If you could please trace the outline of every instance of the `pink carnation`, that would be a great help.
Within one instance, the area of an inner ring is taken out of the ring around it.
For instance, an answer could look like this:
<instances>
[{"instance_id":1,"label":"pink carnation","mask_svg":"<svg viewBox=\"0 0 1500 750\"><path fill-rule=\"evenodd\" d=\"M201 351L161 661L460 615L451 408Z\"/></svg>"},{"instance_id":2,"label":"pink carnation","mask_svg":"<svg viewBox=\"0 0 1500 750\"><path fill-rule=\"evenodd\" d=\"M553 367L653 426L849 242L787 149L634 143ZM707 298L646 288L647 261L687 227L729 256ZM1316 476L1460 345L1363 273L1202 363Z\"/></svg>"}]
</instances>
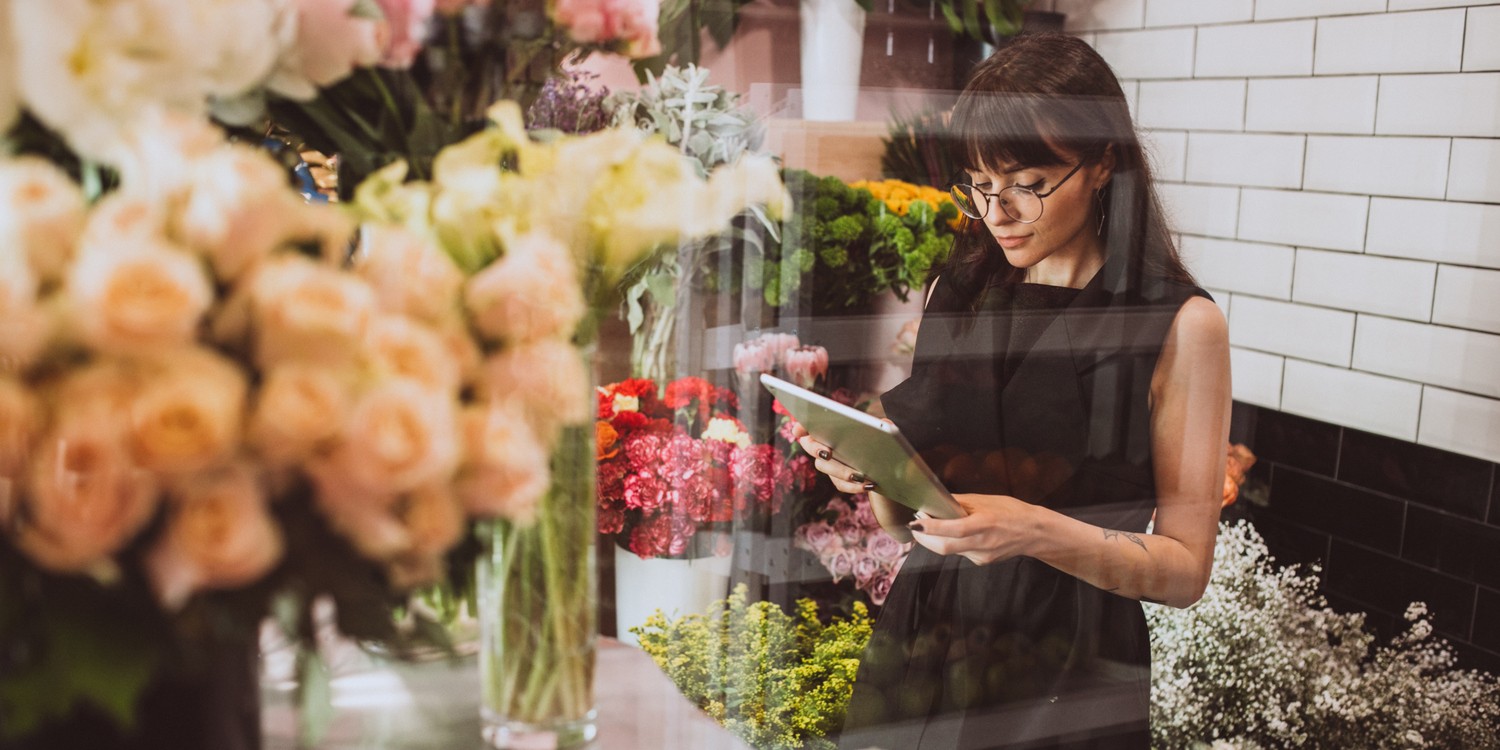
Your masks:
<instances>
[{"instance_id":1,"label":"pink carnation","mask_svg":"<svg viewBox=\"0 0 1500 750\"><path fill-rule=\"evenodd\" d=\"M649 469L653 469L659 465L663 448L668 444L663 436L647 433L631 434L626 440L625 447L625 453L632 471L639 471Z\"/></svg>"},{"instance_id":2,"label":"pink carnation","mask_svg":"<svg viewBox=\"0 0 1500 750\"><path fill-rule=\"evenodd\" d=\"M624 481L627 471L622 462L616 460L600 463L597 470L597 482L598 494L601 500L623 501Z\"/></svg>"},{"instance_id":3,"label":"pink carnation","mask_svg":"<svg viewBox=\"0 0 1500 750\"><path fill-rule=\"evenodd\" d=\"M600 505L597 516L597 525L599 534L617 534L623 530L625 522L625 509L612 503L605 503Z\"/></svg>"},{"instance_id":4,"label":"pink carnation","mask_svg":"<svg viewBox=\"0 0 1500 750\"><path fill-rule=\"evenodd\" d=\"M667 486L663 480L650 471L641 470L625 476L623 497L625 505L630 508L651 512L660 508L666 500Z\"/></svg>"},{"instance_id":5,"label":"pink carnation","mask_svg":"<svg viewBox=\"0 0 1500 750\"><path fill-rule=\"evenodd\" d=\"M759 444L734 449L730 463L730 467L736 491L736 503L742 506L752 501L761 504L766 504L771 501L776 480L777 466L774 447L766 444Z\"/></svg>"},{"instance_id":6,"label":"pink carnation","mask_svg":"<svg viewBox=\"0 0 1500 750\"><path fill-rule=\"evenodd\" d=\"M643 559L661 556L668 553L671 545L672 533L672 519L664 515L657 515L644 520L632 530L628 546L631 551Z\"/></svg>"}]
</instances>

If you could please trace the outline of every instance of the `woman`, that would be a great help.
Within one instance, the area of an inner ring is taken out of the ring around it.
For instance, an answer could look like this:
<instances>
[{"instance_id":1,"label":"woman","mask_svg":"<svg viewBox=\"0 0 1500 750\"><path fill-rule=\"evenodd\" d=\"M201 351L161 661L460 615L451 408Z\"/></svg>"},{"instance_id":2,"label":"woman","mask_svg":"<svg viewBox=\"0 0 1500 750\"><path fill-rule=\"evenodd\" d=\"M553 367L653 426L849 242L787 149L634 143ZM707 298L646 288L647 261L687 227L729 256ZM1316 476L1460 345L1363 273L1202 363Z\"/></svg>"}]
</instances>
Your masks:
<instances>
[{"instance_id":1,"label":"woman","mask_svg":"<svg viewBox=\"0 0 1500 750\"><path fill-rule=\"evenodd\" d=\"M882 397L883 407L969 512L959 521L915 517L810 436L800 442L843 492L869 491L876 514L892 537L917 543L891 590L858 674L841 748L1148 748L1150 660L1148 633L1140 601L1186 608L1201 596L1210 573L1224 471L1230 403L1227 327L1220 310L1185 270L1173 246L1120 85L1104 61L1085 43L1062 34L1020 36L976 68L953 113L954 146L968 167L953 191L968 218L952 260L938 277L928 297L911 378Z\"/></svg>"}]
</instances>

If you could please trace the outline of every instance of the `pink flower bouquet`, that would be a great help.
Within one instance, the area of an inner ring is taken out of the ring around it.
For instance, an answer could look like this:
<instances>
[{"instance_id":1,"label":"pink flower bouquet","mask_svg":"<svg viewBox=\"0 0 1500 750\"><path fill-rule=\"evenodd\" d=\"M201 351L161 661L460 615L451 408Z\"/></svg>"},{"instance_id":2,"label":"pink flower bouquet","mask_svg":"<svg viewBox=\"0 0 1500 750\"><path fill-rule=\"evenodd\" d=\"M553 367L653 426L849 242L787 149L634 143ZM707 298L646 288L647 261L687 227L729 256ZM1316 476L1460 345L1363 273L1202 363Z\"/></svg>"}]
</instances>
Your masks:
<instances>
[{"instance_id":1,"label":"pink flower bouquet","mask_svg":"<svg viewBox=\"0 0 1500 750\"><path fill-rule=\"evenodd\" d=\"M899 543L881 528L873 513L867 495L837 495L828 502L822 517L798 527L794 537L794 545L814 554L833 577L835 583L852 578L857 590L866 592L872 603L878 606L884 603L892 582L904 561L910 546Z\"/></svg>"}]
</instances>

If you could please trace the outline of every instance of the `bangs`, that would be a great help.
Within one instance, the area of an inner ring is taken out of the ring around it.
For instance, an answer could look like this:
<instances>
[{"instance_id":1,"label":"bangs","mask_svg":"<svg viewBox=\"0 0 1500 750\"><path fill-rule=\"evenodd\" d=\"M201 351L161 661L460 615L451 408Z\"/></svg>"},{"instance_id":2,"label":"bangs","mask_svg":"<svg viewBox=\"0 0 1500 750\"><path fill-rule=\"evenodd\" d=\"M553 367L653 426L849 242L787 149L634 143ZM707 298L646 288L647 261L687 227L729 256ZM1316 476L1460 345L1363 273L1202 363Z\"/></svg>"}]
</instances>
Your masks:
<instances>
[{"instance_id":1,"label":"bangs","mask_svg":"<svg viewBox=\"0 0 1500 750\"><path fill-rule=\"evenodd\" d=\"M1119 113L1108 110L1127 107L1124 102L1100 97L1065 97L1013 92L995 93L966 92L955 105L950 132L952 153L961 156L962 167L999 171L1002 166L1046 167L1071 163L1073 158L1058 149L1088 160L1099 157L1110 143L1132 141L1131 132L1118 133L1108 123L1119 122Z\"/></svg>"}]
</instances>

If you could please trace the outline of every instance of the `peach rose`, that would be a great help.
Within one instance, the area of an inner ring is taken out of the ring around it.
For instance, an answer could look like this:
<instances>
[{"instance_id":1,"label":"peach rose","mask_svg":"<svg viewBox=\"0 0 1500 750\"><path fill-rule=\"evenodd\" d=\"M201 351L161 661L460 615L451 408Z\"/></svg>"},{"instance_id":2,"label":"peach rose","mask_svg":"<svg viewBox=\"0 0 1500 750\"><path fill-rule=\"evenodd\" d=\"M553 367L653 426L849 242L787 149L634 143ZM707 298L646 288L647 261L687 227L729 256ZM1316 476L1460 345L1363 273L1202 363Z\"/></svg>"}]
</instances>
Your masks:
<instances>
[{"instance_id":1,"label":"peach rose","mask_svg":"<svg viewBox=\"0 0 1500 750\"><path fill-rule=\"evenodd\" d=\"M145 560L146 570L160 602L170 610L179 609L192 594L202 590L235 588L253 583L271 570L283 553L281 532L268 512L266 496L251 467L243 463L235 463L209 473L194 476L176 485L169 496L172 501L166 527Z\"/></svg>"},{"instance_id":2,"label":"peach rose","mask_svg":"<svg viewBox=\"0 0 1500 750\"><path fill-rule=\"evenodd\" d=\"M194 337L199 323L215 296L199 260L159 240L139 236L125 237L112 248L86 248L67 278L77 330L84 342L101 351L120 354L135 354L155 352L189 343Z\"/></svg>"},{"instance_id":3,"label":"peach rose","mask_svg":"<svg viewBox=\"0 0 1500 750\"><path fill-rule=\"evenodd\" d=\"M286 241L302 233L300 214L308 209L297 194L288 187L283 169L263 151L242 145L225 145L195 163L192 183L184 204L176 217L176 231L183 241L206 256L219 279L230 283Z\"/></svg>"},{"instance_id":4,"label":"peach rose","mask_svg":"<svg viewBox=\"0 0 1500 750\"><path fill-rule=\"evenodd\" d=\"M16 488L21 481L35 441L44 426L44 413L41 403L33 393L19 381L9 377L0 376L0 526L9 515L8 511L16 498Z\"/></svg>"},{"instance_id":5,"label":"peach rose","mask_svg":"<svg viewBox=\"0 0 1500 750\"><path fill-rule=\"evenodd\" d=\"M19 372L32 364L50 336L50 325L37 305L38 281L20 247L0 239L0 373Z\"/></svg>"},{"instance_id":6,"label":"peach rose","mask_svg":"<svg viewBox=\"0 0 1500 750\"><path fill-rule=\"evenodd\" d=\"M410 535L394 514L393 508L399 497L395 492L372 491L354 484L334 467L324 461L309 465L309 473L314 485L317 506L334 530L351 542L362 556L373 561L386 562L410 547Z\"/></svg>"},{"instance_id":7,"label":"peach rose","mask_svg":"<svg viewBox=\"0 0 1500 750\"><path fill-rule=\"evenodd\" d=\"M271 261L255 274L251 291L253 314L257 336L257 356L259 364L266 369L284 361L302 361L336 365L353 361L375 312L374 293L366 283L354 276L313 262L302 257L289 255Z\"/></svg>"},{"instance_id":8,"label":"peach rose","mask_svg":"<svg viewBox=\"0 0 1500 750\"><path fill-rule=\"evenodd\" d=\"M377 370L384 374L411 379L438 392L456 393L462 377L459 363L440 334L404 316L386 315L375 319L369 329L366 343L368 355Z\"/></svg>"},{"instance_id":9,"label":"peach rose","mask_svg":"<svg viewBox=\"0 0 1500 750\"><path fill-rule=\"evenodd\" d=\"M471 278L465 287L465 303L481 333L495 340L520 343L539 339L570 336L585 313L585 304L570 249L544 232L531 232L507 244L505 255Z\"/></svg>"},{"instance_id":10,"label":"peach rose","mask_svg":"<svg viewBox=\"0 0 1500 750\"><path fill-rule=\"evenodd\" d=\"M205 470L225 460L238 447L248 388L246 375L234 362L205 349L184 349L153 364L144 380L141 391L131 404L129 444L133 458L143 467L163 474L179 474Z\"/></svg>"},{"instance_id":11,"label":"peach rose","mask_svg":"<svg viewBox=\"0 0 1500 750\"><path fill-rule=\"evenodd\" d=\"M355 272L371 284L381 310L392 313L403 313L425 321L434 322L448 318L458 309L459 294L464 282L463 275L451 259L429 239L401 227L371 223L361 226L358 249L353 259Z\"/></svg>"},{"instance_id":12,"label":"peach rose","mask_svg":"<svg viewBox=\"0 0 1500 750\"><path fill-rule=\"evenodd\" d=\"M109 252L127 238L147 238L162 242L166 231L167 215L162 202L152 200L139 193L115 192L101 199L89 213L79 239L80 252Z\"/></svg>"},{"instance_id":13,"label":"peach rose","mask_svg":"<svg viewBox=\"0 0 1500 750\"><path fill-rule=\"evenodd\" d=\"M0 244L14 245L26 256L35 275L44 283L59 280L73 257L87 208L81 190L67 175L51 163L38 157L23 157L0 163L0 204L8 208L0 214Z\"/></svg>"},{"instance_id":14,"label":"peach rose","mask_svg":"<svg viewBox=\"0 0 1500 750\"><path fill-rule=\"evenodd\" d=\"M40 566L62 573L97 572L110 564L110 557L128 543L152 517L158 505L158 487L153 476L133 463L116 429L106 420L71 420L44 439L31 464L15 540L21 551Z\"/></svg>"},{"instance_id":15,"label":"peach rose","mask_svg":"<svg viewBox=\"0 0 1500 750\"><path fill-rule=\"evenodd\" d=\"M534 519L537 505L550 485L549 456L533 435L519 403L493 402L487 406L466 409L462 417L465 457L456 487L459 498L468 514L479 517L498 517L525 524Z\"/></svg>"},{"instance_id":16,"label":"peach rose","mask_svg":"<svg viewBox=\"0 0 1500 750\"><path fill-rule=\"evenodd\" d=\"M290 363L274 368L265 378L259 392L249 428L248 440L272 466L289 466L308 458L321 445L331 442L337 435L352 408L351 383L338 371L304 364Z\"/></svg>"},{"instance_id":17,"label":"peach rose","mask_svg":"<svg viewBox=\"0 0 1500 750\"><path fill-rule=\"evenodd\" d=\"M551 339L543 340L510 348L485 360L482 377L483 391L491 401L513 399L524 406L526 418L543 444L550 448L562 427L587 422L592 417L595 397L590 386L590 374L580 352L567 342Z\"/></svg>"},{"instance_id":18,"label":"peach rose","mask_svg":"<svg viewBox=\"0 0 1500 750\"><path fill-rule=\"evenodd\" d=\"M390 378L377 384L359 399L343 429L338 446L329 457L325 469L342 484L377 492L403 493L426 483L447 478L459 461L459 438L454 395L434 391L408 379Z\"/></svg>"},{"instance_id":19,"label":"peach rose","mask_svg":"<svg viewBox=\"0 0 1500 750\"><path fill-rule=\"evenodd\" d=\"M399 589L408 589L437 582L442 577L445 554L462 539L466 528L466 516L447 483L433 483L423 486L398 501L395 509L398 519L407 531L410 546L395 558L389 568L392 585Z\"/></svg>"}]
</instances>

